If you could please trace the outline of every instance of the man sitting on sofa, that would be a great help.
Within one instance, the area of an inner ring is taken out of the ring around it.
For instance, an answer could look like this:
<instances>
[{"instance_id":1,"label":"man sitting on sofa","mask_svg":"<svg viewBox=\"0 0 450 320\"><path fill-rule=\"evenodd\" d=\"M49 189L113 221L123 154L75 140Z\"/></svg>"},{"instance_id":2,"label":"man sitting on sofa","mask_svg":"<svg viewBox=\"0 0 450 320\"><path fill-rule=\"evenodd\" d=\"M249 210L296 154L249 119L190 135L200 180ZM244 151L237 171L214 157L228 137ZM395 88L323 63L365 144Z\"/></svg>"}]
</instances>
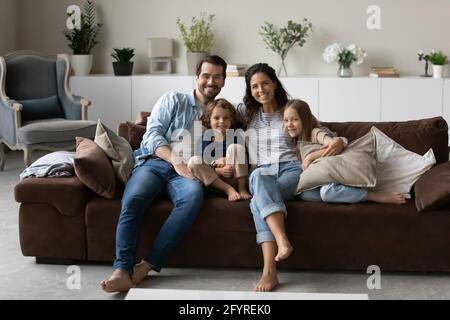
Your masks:
<instances>
[{"instance_id":1,"label":"man sitting on sofa","mask_svg":"<svg viewBox=\"0 0 450 320\"><path fill-rule=\"evenodd\" d=\"M226 74L226 63L220 56L208 56L198 64L197 69L196 88L192 94L168 93L162 96L154 107L148 120L147 129L139 149L135 153L136 164L131 176L126 185L121 204L121 211L116 232L116 258L113 265L114 270L110 278L102 281L101 286L105 292L122 292L128 290L141 282L150 270L160 271L174 247L190 228L203 203L203 187L199 182L195 181L187 166L187 161L175 155L170 145L172 133L177 130L184 129L193 132L194 121L199 120L207 103L214 100L224 86ZM143 212L163 189L166 193L174 206L169 216L161 228L145 258L139 263L134 266L136 242L139 221Z\"/></svg>"}]
</instances>

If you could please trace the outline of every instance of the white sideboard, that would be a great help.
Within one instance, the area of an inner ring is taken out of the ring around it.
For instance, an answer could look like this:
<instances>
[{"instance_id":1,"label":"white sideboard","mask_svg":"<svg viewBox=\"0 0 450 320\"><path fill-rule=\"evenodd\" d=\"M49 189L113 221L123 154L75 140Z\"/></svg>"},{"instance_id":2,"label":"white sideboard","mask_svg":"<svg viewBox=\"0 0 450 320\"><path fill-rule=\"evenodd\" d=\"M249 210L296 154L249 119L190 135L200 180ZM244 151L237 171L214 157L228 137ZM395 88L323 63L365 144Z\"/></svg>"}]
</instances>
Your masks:
<instances>
[{"instance_id":1,"label":"white sideboard","mask_svg":"<svg viewBox=\"0 0 450 320\"><path fill-rule=\"evenodd\" d=\"M346 78L305 76L281 78L283 84L292 98L300 98L308 102L312 111L320 120L341 122L350 121L404 121L439 116L443 116L450 124L450 79L438 79L415 77L387 78L376 78L362 77ZM190 75L136 75L128 77L117 77L110 75L94 75L71 78L71 87L74 94L84 96L92 101L92 106L89 110L89 119L96 120L100 118L109 128L115 128L121 122L134 120L139 111L151 111L153 106L161 95L168 91L191 92L195 86L195 78ZM219 96L227 99L232 102L240 102L245 92L245 82L243 77L229 77Z\"/></svg>"}]
</instances>

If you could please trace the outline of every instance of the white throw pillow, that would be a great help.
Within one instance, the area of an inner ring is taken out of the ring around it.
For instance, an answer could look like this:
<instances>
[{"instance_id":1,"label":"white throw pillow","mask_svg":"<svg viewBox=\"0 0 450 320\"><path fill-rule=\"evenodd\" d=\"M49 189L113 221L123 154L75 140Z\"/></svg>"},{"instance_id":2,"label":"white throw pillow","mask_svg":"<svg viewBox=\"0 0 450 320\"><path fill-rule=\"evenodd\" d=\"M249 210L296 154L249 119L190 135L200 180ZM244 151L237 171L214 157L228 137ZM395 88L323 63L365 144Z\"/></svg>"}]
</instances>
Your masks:
<instances>
[{"instance_id":1,"label":"white throw pillow","mask_svg":"<svg viewBox=\"0 0 450 320\"><path fill-rule=\"evenodd\" d=\"M432 149L422 156L406 149L386 135L376 127L372 127L371 130L374 135L376 143L377 158L376 173L377 185L372 188L367 189L371 191L396 191L400 192L407 198L411 198L410 191L414 184L420 177L424 173L432 167L436 162L434 154Z\"/></svg>"}]
</instances>

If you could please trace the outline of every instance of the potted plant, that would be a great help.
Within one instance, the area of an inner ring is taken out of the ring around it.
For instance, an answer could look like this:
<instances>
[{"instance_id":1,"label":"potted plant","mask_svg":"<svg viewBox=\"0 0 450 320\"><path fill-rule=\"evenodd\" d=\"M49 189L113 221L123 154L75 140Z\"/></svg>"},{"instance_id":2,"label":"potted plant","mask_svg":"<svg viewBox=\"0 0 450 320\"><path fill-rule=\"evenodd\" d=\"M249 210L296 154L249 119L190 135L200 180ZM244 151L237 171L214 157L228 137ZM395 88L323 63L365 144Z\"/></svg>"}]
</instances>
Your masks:
<instances>
[{"instance_id":1,"label":"potted plant","mask_svg":"<svg viewBox=\"0 0 450 320\"><path fill-rule=\"evenodd\" d=\"M354 44L352 44L346 47L343 46L339 43L333 43L327 47L324 51L323 55L323 59L328 63L334 62L338 62L339 65L338 74L339 77L352 77L353 73L351 67L352 63L356 62L358 65L362 63L367 54L364 49Z\"/></svg>"},{"instance_id":2,"label":"potted plant","mask_svg":"<svg viewBox=\"0 0 450 320\"><path fill-rule=\"evenodd\" d=\"M281 64L278 73L279 76L283 68L286 77L287 75L285 60L287 55L291 48L297 45L301 47L305 44L306 40L309 35L309 33L313 31L313 25L304 17L302 24L293 22L292 20L288 20L287 26L278 30L273 24L267 22L261 27L259 32L268 48L277 53L281 59Z\"/></svg>"},{"instance_id":3,"label":"potted plant","mask_svg":"<svg viewBox=\"0 0 450 320\"><path fill-rule=\"evenodd\" d=\"M182 40L187 51L188 74L193 75L195 74L197 63L209 54L214 44L214 35L212 31L212 26L215 18L214 14L208 15L202 11L199 18L195 17L192 18L190 27L186 27L185 22L184 24L178 16L176 22L180 32Z\"/></svg>"},{"instance_id":4,"label":"potted plant","mask_svg":"<svg viewBox=\"0 0 450 320\"><path fill-rule=\"evenodd\" d=\"M93 58L91 52L94 46L98 43L97 38L100 29L102 25L99 23L95 24L95 4L93 0L88 0L84 2L84 11L81 15L79 28L74 27L73 29L64 31L64 34L69 43L68 44L69 48L72 49L73 53L70 58L72 67L74 71L75 75L85 75L89 74L92 67ZM68 17L72 18L73 25L75 25L75 20L74 13L70 13Z\"/></svg>"},{"instance_id":5,"label":"potted plant","mask_svg":"<svg viewBox=\"0 0 450 320\"><path fill-rule=\"evenodd\" d=\"M114 74L117 76L128 76L132 74L133 70L133 62L130 60L135 56L134 51L136 49L130 48L124 48L120 49L118 48L114 48L112 53L111 55L115 60L115 62L113 62L113 66Z\"/></svg>"},{"instance_id":6,"label":"potted plant","mask_svg":"<svg viewBox=\"0 0 450 320\"><path fill-rule=\"evenodd\" d=\"M443 67L448 63L447 56L443 54L442 50L437 52L433 52L429 54L428 61L432 63L433 67L433 78L442 78L443 76Z\"/></svg>"}]
</instances>

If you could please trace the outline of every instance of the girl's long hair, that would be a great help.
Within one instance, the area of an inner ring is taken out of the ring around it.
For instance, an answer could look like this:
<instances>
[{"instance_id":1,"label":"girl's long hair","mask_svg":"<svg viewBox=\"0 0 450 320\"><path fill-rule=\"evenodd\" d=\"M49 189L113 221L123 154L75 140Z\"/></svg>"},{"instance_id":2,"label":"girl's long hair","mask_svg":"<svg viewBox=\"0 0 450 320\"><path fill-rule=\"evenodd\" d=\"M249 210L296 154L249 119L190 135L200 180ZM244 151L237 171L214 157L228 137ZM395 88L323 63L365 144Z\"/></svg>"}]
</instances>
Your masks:
<instances>
[{"instance_id":1,"label":"girl's long hair","mask_svg":"<svg viewBox=\"0 0 450 320\"><path fill-rule=\"evenodd\" d=\"M297 141L299 140L312 141L312 130L317 127L319 127L319 124L316 118L313 116L309 106L305 101L298 99L293 99L288 101L283 111L283 116L285 111L289 108L293 108L297 113L302 123L303 130L300 137L297 137L293 140Z\"/></svg>"}]
</instances>

